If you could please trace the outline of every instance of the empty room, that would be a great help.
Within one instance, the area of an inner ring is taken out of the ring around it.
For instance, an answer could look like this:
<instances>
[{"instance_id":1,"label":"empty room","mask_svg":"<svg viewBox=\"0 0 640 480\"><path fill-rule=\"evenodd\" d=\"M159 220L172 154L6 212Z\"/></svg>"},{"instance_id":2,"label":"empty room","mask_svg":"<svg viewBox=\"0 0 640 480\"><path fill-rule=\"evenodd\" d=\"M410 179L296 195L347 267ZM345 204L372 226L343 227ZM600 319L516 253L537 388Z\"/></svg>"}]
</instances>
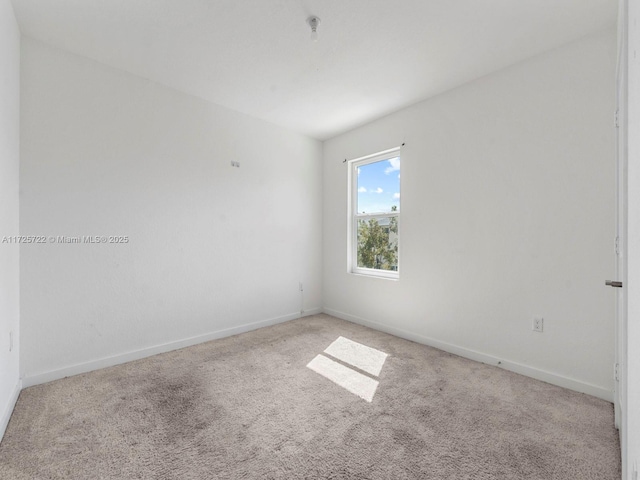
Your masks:
<instances>
[{"instance_id":1,"label":"empty room","mask_svg":"<svg viewBox=\"0 0 640 480\"><path fill-rule=\"evenodd\" d=\"M0 0L0 479L434 479L638 480L640 465L640 51L639 2L632 0L398 0Z\"/></svg>"}]
</instances>

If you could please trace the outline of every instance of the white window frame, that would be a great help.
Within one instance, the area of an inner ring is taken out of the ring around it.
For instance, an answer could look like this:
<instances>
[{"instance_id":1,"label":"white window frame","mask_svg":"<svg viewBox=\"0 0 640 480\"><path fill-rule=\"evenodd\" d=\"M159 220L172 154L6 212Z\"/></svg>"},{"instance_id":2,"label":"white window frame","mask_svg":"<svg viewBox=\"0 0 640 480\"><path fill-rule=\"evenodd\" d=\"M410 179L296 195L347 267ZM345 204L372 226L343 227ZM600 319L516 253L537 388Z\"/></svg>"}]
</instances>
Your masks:
<instances>
[{"instance_id":1,"label":"white window frame","mask_svg":"<svg viewBox=\"0 0 640 480\"><path fill-rule=\"evenodd\" d=\"M357 212L358 188L358 180L357 169L361 166L386 160L401 156L401 147L396 147L391 149L351 160L348 163L349 206L348 207L348 223L347 234L348 238L347 253L348 273L397 280L399 279L400 267L400 245L401 231L400 211L383 213L360 214ZM393 217L398 218L398 269L394 271L359 267L358 266L357 243L358 221L362 219L367 219L388 218Z\"/></svg>"}]
</instances>

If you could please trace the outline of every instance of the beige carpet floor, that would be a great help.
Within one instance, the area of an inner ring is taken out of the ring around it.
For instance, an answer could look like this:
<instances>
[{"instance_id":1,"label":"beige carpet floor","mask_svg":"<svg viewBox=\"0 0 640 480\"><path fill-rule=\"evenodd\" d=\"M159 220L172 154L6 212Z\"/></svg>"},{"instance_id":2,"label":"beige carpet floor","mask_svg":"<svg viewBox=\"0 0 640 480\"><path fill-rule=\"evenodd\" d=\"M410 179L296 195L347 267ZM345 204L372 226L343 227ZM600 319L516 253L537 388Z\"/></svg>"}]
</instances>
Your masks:
<instances>
[{"instance_id":1,"label":"beige carpet floor","mask_svg":"<svg viewBox=\"0 0 640 480\"><path fill-rule=\"evenodd\" d=\"M620 478L619 444L609 403L327 316L318 315L22 390L0 449L0 479L465 479L616 480ZM323 353L339 336L388 354L386 358L372 350L370 358L358 365L358 356L368 351L346 341L331 350L334 355ZM358 388L379 382L370 403L357 395ZM316 369L329 368L327 376L306 367L317 355ZM372 371L367 361L383 363L380 371Z\"/></svg>"}]
</instances>

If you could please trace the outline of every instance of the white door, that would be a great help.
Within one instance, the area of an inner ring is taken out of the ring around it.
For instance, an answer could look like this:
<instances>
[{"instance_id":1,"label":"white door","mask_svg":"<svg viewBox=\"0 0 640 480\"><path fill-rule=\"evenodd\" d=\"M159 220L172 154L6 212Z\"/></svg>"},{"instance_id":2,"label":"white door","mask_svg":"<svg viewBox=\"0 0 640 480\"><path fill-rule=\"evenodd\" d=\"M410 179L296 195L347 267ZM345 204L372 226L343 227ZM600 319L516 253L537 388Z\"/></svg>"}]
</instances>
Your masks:
<instances>
[{"instance_id":1,"label":"white door","mask_svg":"<svg viewBox=\"0 0 640 480\"><path fill-rule=\"evenodd\" d=\"M616 112L615 116L616 136L616 209L615 254L615 272L614 285L620 285L625 277L626 217L626 132L623 123L626 119L626 36L624 30L624 0L620 4L622 10L618 24L618 59L616 77ZM625 406L625 388L623 370L625 366L626 350L626 329L624 296L625 294L624 283L621 287L613 287L616 302L615 315L615 390L614 394L615 422L616 426L619 430L624 419Z\"/></svg>"}]
</instances>

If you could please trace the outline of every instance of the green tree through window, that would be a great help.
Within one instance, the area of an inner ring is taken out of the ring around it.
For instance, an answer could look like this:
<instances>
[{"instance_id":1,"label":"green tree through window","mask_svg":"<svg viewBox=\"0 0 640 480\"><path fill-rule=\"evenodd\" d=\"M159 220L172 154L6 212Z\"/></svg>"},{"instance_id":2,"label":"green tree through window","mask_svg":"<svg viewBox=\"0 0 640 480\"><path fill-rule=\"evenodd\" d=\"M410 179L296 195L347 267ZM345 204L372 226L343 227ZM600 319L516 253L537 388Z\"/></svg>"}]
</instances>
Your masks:
<instances>
[{"instance_id":1,"label":"green tree through window","mask_svg":"<svg viewBox=\"0 0 640 480\"><path fill-rule=\"evenodd\" d=\"M358 257L358 267L365 268L388 270L397 271L398 267L398 244L397 240L398 232L398 222L397 217L391 217L386 224L384 220L380 223L378 219L373 218L368 220L358 219L358 243L357 247ZM397 206L393 205L391 211L397 211Z\"/></svg>"}]
</instances>

